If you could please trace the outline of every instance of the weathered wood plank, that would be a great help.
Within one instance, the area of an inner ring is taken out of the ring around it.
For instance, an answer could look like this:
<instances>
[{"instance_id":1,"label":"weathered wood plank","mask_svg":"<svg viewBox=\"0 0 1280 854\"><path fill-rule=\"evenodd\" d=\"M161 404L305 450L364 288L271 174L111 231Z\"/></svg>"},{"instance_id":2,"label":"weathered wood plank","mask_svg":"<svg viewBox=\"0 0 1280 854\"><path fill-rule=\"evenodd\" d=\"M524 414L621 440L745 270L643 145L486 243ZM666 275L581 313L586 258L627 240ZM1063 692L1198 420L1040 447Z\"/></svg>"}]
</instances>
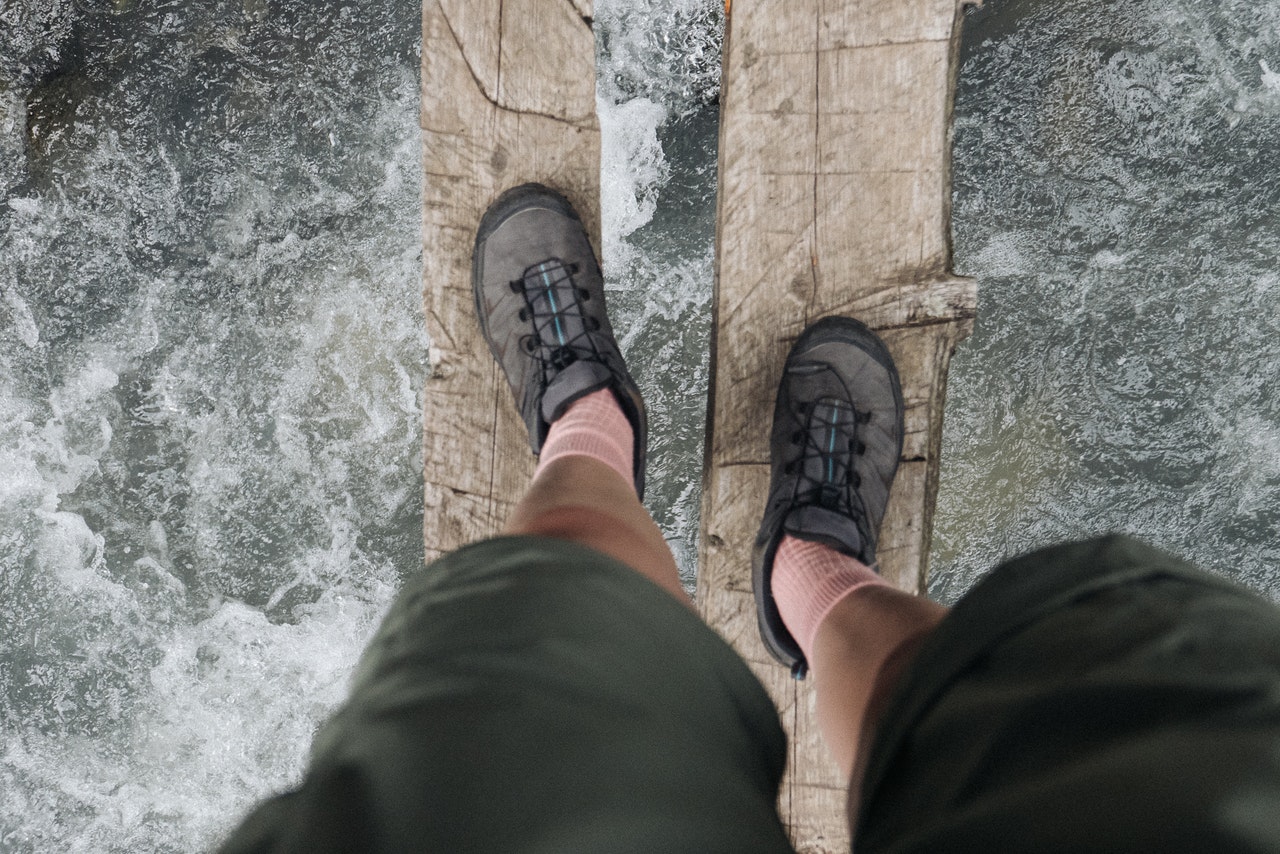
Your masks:
<instances>
[{"instance_id":1,"label":"weathered wood plank","mask_svg":"<svg viewBox=\"0 0 1280 854\"><path fill-rule=\"evenodd\" d=\"M432 348L424 415L425 542L429 559L497 531L530 479L533 455L518 451L528 443L504 380L490 356L475 319L470 280L470 260L475 229L485 209L504 188L535 179L563 191L578 209L599 247L599 133L595 110L595 53L590 0L427 0L424 4L422 63L422 112L424 180L423 297Z\"/></svg>"},{"instance_id":2,"label":"weathered wood plank","mask_svg":"<svg viewBox=\"0 0 1280 854\"><path fill-rule=\"evenodd\" d=\"M924 584L935 495L947 364L957 342L970 330L977 303L974 285L949 274L949 134L958 0L902 0L889 4L858 0L735 0L726 27L721 126L714 354L698 597L703 614L742 654L769 688L793 740L789 774L779 805L800 851L848 851L844 782L828 760L814 721L812 684L795 682L766 654L758 638L749 571L750 550L768 482L767 420L786 351L808 322L834 312L856 316L880 330L899 365L907 408L903 459L880 540L881 573L901 589L919 593Z\"/></svg>"}]
</instances>

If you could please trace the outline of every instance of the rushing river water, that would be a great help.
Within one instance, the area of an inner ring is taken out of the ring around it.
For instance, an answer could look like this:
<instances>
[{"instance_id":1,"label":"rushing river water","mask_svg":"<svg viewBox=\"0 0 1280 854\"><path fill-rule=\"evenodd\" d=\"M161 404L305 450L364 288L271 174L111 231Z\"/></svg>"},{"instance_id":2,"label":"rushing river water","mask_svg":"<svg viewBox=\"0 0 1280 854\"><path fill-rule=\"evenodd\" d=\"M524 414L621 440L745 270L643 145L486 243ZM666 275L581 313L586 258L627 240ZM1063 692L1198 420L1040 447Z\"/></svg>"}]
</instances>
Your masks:
<instances>
[{"instance_id":1,"label":"rushing river water","mask_svg":"<svg viewBox=\"0 0 1280 854\"><path fill-rule=\"evenodd\" d=\"M214 843L258 797L298 779L312 731L342 698L354 660L404 577L422 563L420 417L426 346L420 309L419 2L360 0L0 0L0 851L192 851ZM1067 536L1120 527L1160 542L1276 596L1280 514L1280 422L1276 394L1280 161L1280 3L1135 2L1091 7L994 0L969 20L956 113L955 226L957 268L981 281L980 321L953 367L934 558L934 594L953 599L1000 556ZM692 583L708 362L721 9L718 0L597 0L606 262L614 312L653 413L650 502Z\"/></svg>"},{"instance_id":2,"label":"rushing river water","mask_svg":"<svg viewBox=\"0 0 1280 854\"><path fill-rule=\"evenodd\" d=\"M421 400L427 345L420 308L419 2L0 0L0 602L0 851L192 851L212 844L257 799L298 779L312 732L344 694L353 663L405 574L421 566ZM653 411L653 503L691 580L704 406L695 390L706 386L720 12L715 2L600 3L606 252L626 349L652 357L638 367ZM675 363L696 392L658 382Z\"/></svg>"},{"instance_id":3,"label":"rushing river water","mask_svg":"<svg viewBox=\"0 0 1280 854\"><path fill-rule=\"evenodd\" d=\"M355 3L2 1L0 214L0 469L0 715L5 733L0 770L0 849L7 851L191 851L206 846L257 796L296 777L312 730L343 695L351 664L404 574L421 561L420 400L426 342L420 312L418 81L419 14L412 4Z\"/></svg>"},{"instance_id":4,"label":"rushing river water","mask_svg":"<svg viewBox=\"0 0 1280 854\"><path fill-rule=\"evenodd\" d=\"M1132 532L1280 599L1280 129L1280 20L1280 3L1146 0L1084 7L1027 0L1006 0L968 17L955 122L953 227L957 270L980 279L978 328L952 363L931 591L952 600L997 559L1058 540L1112 530Z\"/></svg>"}]
</instances>

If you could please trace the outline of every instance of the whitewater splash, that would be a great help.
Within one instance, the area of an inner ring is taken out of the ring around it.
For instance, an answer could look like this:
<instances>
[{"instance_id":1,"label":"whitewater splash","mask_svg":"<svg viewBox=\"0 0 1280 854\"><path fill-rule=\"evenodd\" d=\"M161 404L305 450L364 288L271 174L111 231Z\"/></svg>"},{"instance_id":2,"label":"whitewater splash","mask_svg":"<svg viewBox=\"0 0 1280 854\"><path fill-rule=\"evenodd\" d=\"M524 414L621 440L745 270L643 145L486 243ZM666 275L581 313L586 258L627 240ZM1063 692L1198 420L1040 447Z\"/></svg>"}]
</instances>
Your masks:
<instances>
[{"instance_id":1,"label":"whitewater splash","mask_svg":"<svg viewBox=\"0 0 1280 854\"><path fill-rule=\"evenodd\" d=\"M269 5L256 0L163 4L81 0L5 7L0 44L0 521L0 849L7 851L189 851L210 847L258 798L298 782L312 733L343 697L354 662L406 574L422 566L421 395L428 345L420 313L419 4L358 2ZM700 459L711 270L715 106L720 18L716 2L599 3L605 251L612 304L645 387L656 432L652 476L666 484L649 498L691 583ZM662 229L700 237L657 252ZM700 149L694 167L669 157L691 140ZM696 387L663 388L676 363ZM682 190L676 205L659 199L670 187Z\"/></svg>"},{"instance_id":2,"label":"whitewater splash","mask_svg":"<svg viewBox=\"0 0 1280 854\"><path fill-rule=\"evenodd\" d=\"M416 134L418 14L408 4L390 19L381 5L314 6L272 18L264 4L208 3L143 9L131 3L7 7L0 260L1 317L12 332L0 339L0 528L3 756L0 760L0 846L7 851L188 851L206 847L263 790L296 780L310 734L344 693L351 665L405 572L421 560L420 391L427 345L418 307L419 155Z\"/></svg>"}]
</instances>

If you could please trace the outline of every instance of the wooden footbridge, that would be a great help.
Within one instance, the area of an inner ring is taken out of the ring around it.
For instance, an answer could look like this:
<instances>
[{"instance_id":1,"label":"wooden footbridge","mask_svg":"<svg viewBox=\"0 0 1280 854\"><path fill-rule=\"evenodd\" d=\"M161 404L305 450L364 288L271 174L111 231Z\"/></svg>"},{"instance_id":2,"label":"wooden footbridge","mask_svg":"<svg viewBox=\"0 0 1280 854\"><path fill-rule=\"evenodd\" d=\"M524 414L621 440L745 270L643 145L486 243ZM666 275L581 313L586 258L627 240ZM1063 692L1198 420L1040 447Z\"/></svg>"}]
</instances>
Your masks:
<instances>
[{"instance_id":1,"label":"wooden footbridge","mask_svg":"<svg viewBox=\"0 0 1280 854\"><path fill-rule=\"evenodd\" d=\"M785 354L805 324L827 314L852 314L880 331L898 361L907 407L906 442L879 550L882 573L903 590L924 589L938 476L942 413L948 362L957 342L970 332L977 302L974 284L949 273L950 121L960 11L957 0L735 0L727 20L724 53L711 389L697 599L703 615L748 661L772 694L793 742L780 808L799 852L849 851L844 782L826 757L816 725L811 682L795 682L764 651L757 636L750 577L750 551L768 481L767 421ZM425 409L425 537L428 559L498 531L534 469L522 427L473 317L469 259L476 225L490 202L506 187L535 179L564 191L581 212L599 248L599 130L596 116L592 0L424 0L422 129L424 150L424 303L433 346Z\"/></svg>"}]
</instances>

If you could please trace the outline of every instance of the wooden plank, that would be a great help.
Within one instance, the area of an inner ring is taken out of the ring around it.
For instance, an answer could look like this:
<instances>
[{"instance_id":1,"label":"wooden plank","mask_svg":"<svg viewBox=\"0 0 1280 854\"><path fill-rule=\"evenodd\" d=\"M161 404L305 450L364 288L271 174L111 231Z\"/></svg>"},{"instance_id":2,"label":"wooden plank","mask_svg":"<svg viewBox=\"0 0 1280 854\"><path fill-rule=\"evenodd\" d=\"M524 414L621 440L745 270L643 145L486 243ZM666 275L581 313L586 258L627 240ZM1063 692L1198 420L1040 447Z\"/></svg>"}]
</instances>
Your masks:
<instances>
[{"instance_id":1,"label":"wooden plank","mask_svg":"<svg viewBox=\"0 0 1280 854\"><path fill-rule=\"evenodd\" d=\"M903 460L881 533L880 572L899 588L918 593L924 587L937 482L946 371L953 348L970 330L976 307L975 285L949 274L949 135L959 8L957 0L899 0L890 4L858 0L735 0L727 24L724 56L712 368L698 594L701 612L743 655L771 692L792 738L792 754L779 807L800 852L848 851L850 842L845 817L845 783L827 757L813 717L812 683L797 683L767 655L759 641L750 578L750 550L768 481L767 420L787 350L808 322L829 314L853 314L881 331L900 368L907 407Z\"/></svg>"},{"instance_id":2,"label":"wooden plank","mask_svg":"<svg viewBox=\"0 0 1280 854\"><path fill-rule=\"evenodd\" d=\"M505 188L534 179L561 190L573 201L599 247L599 131L595 111L595 53L590 0L425 0L423 13L422 110L424 185L423 297L432 346L424 415L425 540L428 559L497 532L527 484L535 463L532 455L511 450L527 447L526 432L512 404L510 392L487 349L474 315L469 267L475 230L485 209Z\"/></svg>"}]
</instances>

